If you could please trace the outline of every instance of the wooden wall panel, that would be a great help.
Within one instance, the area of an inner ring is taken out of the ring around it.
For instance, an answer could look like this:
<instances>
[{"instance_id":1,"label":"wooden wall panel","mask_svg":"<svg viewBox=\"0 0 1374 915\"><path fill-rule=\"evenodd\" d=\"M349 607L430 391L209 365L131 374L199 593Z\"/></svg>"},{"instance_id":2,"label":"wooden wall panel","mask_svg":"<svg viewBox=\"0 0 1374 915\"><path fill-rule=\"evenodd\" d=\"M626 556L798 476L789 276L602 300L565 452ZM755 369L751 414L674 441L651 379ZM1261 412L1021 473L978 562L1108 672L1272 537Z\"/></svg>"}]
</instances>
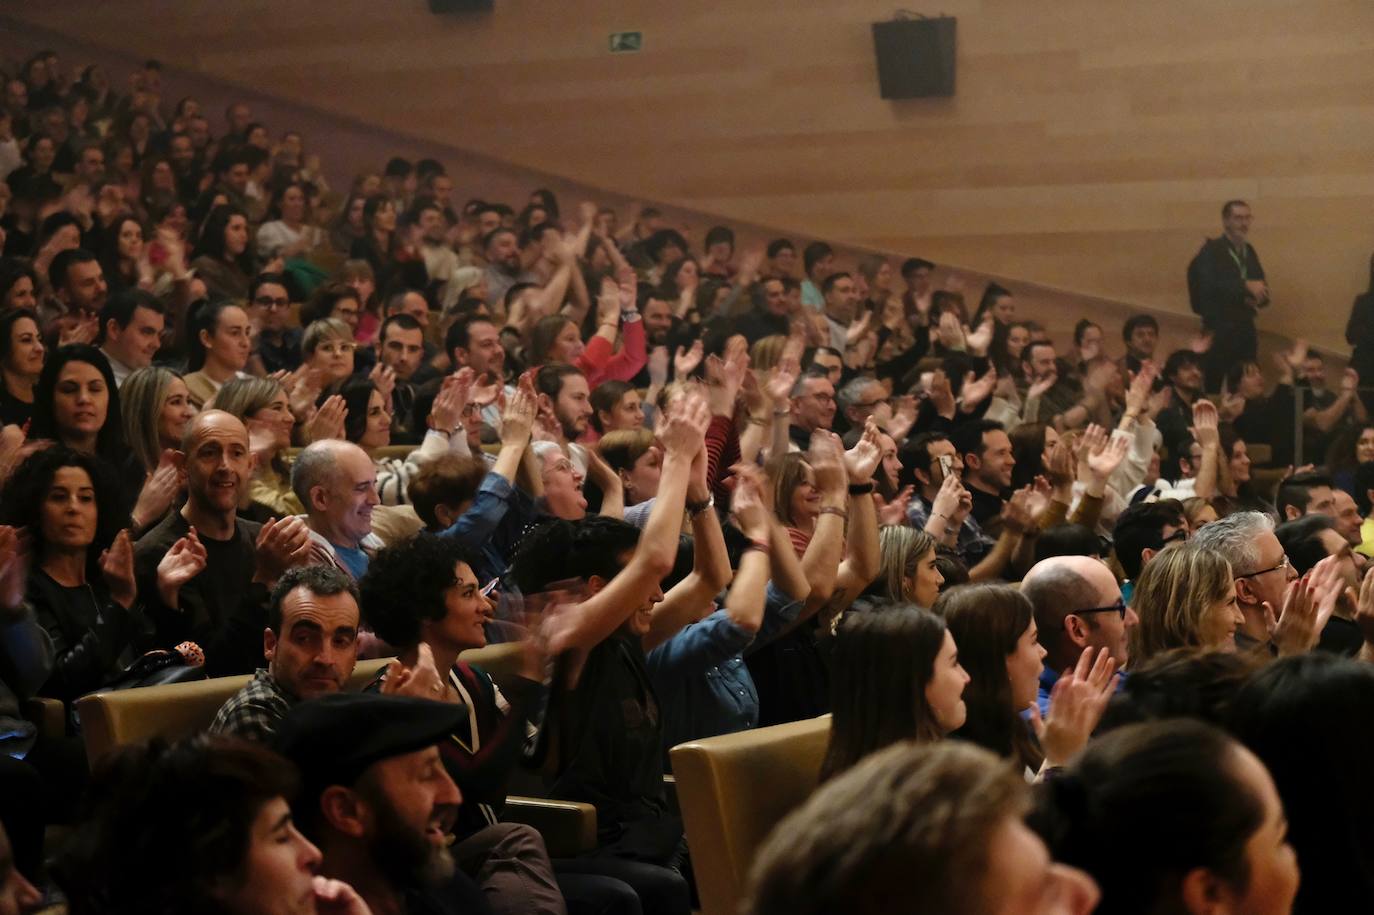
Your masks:
<instances>
[{"instance_id":1,"label":"wooden wall panel","mask_svg":"<svg viewBox=\"0 0 1374 915\"><path fill-rule=\"evenodd\" d=\"M911 254L1186 317L1184 267L1203 237L1218 232L1218 207L1226 197L1246 197L1255 207L1254 239L1271 277L1276 303L1264 326L1338 348L1350 299L1366 285L1374 221L1374 8L1358 0L1055 0L945 0L920 11L959 16L958 96L891 103L878 98L869 23L892 15L888 0L738 0L728 5L700 0L498 0L490 15L434 17L421 0L180 0L172 5L156 0L0 0L0 14L86 42L160 57L174 66L399 132L599 187L760 225ZM635 55L607 54L608 32L642 28L645 51Z\"/></svg>"}]
</instances>

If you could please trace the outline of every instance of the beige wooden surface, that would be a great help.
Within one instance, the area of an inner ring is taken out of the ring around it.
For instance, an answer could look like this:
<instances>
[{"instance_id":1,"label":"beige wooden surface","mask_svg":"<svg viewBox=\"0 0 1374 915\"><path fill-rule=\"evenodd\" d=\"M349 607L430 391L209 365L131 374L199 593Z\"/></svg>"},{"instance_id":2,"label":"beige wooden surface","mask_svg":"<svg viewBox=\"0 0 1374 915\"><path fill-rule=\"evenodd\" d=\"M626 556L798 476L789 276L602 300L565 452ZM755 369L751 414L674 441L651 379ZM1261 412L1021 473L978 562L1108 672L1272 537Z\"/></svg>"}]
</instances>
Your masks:
<instances>
[{"instance_id":1,"label":"beige wooden surface","mask_svg":"<svg viewBox=\"0 0 1374 915\"><path fill-rule=\"evenodd\" d=\"M113 46L437 143L450 144L602 188L781 229L907 253L1086 294L1187 314L1183 267L1204 236L1217 234L1220 201L1240 195L1255 205L1254 239L1269 273L1276 304L1265 326L1337 346L1352 296L1366 287L1374 229L1374 5L1350 0L1055 0L945 0L931 8L871 0L738 0L728 5L700 0L498 0L492 15L435 17L420 0L252 0L64 0L52 3L0 0L0 13L98 45ZM901 6L959 16L958 94L952 98L887 103L878 97L869 25ZM610 55L606 37L620 28L645 32L641 54Z\"/></svg>"}]
</instances>

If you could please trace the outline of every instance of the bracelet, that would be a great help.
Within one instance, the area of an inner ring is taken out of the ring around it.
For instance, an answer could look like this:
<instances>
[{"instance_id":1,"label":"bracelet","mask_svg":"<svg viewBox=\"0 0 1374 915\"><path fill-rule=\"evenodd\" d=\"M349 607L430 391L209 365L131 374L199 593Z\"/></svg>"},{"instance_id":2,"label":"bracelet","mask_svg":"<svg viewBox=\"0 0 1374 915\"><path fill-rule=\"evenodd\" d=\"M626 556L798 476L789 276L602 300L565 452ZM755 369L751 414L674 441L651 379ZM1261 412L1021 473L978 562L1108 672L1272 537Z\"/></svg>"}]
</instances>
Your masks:
<instances>
[{"instance_id":1,"label":"bracelet","mask_svg":"<svg viewBox=\"0 0 1374 915\"><path fill-rule=\"evenodd\" d=\"M832 514L837 516L846 521L848 513L847 510L842 508L829 506L824 506L819 509L818 514Z\"/></svg>"},{"instance_id":2,"label":"bracelet","mask_svg":"<svg viewBox=\"0 0 1374 915\"><path fill-rule=\"evenodd\" d=\"M685 507L690 517L694 519L707 510L713 507L714 503L714 494L708 496L708 499L701 502L686 502Z\"/></svg>"},{"instance_id":3,"label":"bracelet","mask_svg":"<svg viewBox=\"0 0 1374 915\"><path fill-rule=\"evenodd\" d=\"M766 540L750 540L743 548L742 553L746 553L752 551L756 551L768 554L770 550L770 543Z\"/></svg>"},{"instance_id":4,"label":"bracelet","mask_svg":"<svg viewBox=\"0 0 1374 915\"><path fill-rule=\"evenodd\" d=\"M622 323L632 323L641 320L642 315L636 310L621 311L621 319Z\"/></svg>"},{"instance_id":5,"label":"bracelet","mask_svg":"<svg viewBox=\"0 0 1374 915\"><path fill-rule=\"evenodd\" d=\"M853 484L849 484L848 489L848 493L852 496L870 494L875 490L875 485L871 480L865 483Z\"/></svg>"}]
</instances>

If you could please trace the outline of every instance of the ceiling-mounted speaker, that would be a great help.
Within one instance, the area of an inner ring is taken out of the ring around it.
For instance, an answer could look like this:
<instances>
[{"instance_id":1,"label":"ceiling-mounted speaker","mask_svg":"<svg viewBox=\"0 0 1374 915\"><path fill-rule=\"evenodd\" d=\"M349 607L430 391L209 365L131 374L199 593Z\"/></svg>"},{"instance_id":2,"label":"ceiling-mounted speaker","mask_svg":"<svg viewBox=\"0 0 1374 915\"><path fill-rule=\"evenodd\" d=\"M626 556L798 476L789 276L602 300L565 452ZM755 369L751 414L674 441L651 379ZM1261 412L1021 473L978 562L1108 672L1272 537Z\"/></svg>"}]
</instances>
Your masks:
<instances>
[{"instance_id":1,"label":"ceiling-mounted speaker","mask_svg":"<svg viewBox=\"0 0 1374 915\"><path fill-rule=\"evenodd\" d=\"M881 97L889 99L953 96L955 92L956 20L953 16L934 18L905 18L872 24Z\"/></svg>"},{"instance_id":2,"label":"ceiling-mounted speaker","mask_svg":"<svg viewBox=\"0 0 1374 915\"><path fill-rule=\"evenodd\" d=\"M431 12L438 14L444 14L474 12L488 12L494 10L494 0L428 0Z\"/></svg>"}]
</instances>

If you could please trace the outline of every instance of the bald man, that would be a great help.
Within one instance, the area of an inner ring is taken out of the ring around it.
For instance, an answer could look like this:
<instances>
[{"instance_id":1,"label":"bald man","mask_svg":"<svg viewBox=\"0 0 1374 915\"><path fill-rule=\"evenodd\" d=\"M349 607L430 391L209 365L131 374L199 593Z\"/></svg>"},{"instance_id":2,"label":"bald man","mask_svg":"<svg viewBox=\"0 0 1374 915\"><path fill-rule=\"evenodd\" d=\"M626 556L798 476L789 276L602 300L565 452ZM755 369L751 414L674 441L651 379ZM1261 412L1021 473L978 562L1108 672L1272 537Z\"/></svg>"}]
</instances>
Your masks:
<instances>
[{"instance_id":1,"label":"bald man","mask_svg":"<svg viewBox=\"0 0 1374 915\"><path fill-rule=\"evenodd\" d=\"M365 574L371 558L384 544L371 530L373 509L379 504L375 463L359 445L342 440L329 439L312 443L299 454L292 465L291 488L307 511L303 517L309 527L313 550L312 562L334 565L358 581Z\"/></svg>"},{"instance_id":2,"label":"bald man","mask_svg":"<svg viewBox=\"0 0 1374 915\"><path fill-rule=\"evenodd\" d=\"M253 466L246 427L235 415L207 409L189 423L176 459L186 493L185 505L174 509L134 545L139 594L156 628L155 644L170 645L192 640L205 651L207 676L253 673L261 657L262 633L267 621L268 591L287 567L304 562L309 555L309 535L304 521L293 519L262 525L237 517L237 510L246 493ZM178 540L194 531L194 538L205 551L205 567L179 589L159 589L156 571L159 562Z\"/></svg>"},{"instance_id":3,"label":"bald man","mask_svg":"<svg viewBox=\"0 0 1374 915\"><path fill-rule=\"evenodd\" d=\"M1062 672L1074 666L1086 648L1092 648L1094 659L1099 649L1106 648L1122 669L1129 659L1128 632L1138 621L1136 613L1125 605L1119 585L1110 570L1099 560L1084 556L1059 556L1046 559L1033 566L1022 581L1021 591L1032 603L1040 641L1047 652L1042 673L1038 703L1042 715L1047 715L1050 692Z\"/></svg>"}]
</instances>

